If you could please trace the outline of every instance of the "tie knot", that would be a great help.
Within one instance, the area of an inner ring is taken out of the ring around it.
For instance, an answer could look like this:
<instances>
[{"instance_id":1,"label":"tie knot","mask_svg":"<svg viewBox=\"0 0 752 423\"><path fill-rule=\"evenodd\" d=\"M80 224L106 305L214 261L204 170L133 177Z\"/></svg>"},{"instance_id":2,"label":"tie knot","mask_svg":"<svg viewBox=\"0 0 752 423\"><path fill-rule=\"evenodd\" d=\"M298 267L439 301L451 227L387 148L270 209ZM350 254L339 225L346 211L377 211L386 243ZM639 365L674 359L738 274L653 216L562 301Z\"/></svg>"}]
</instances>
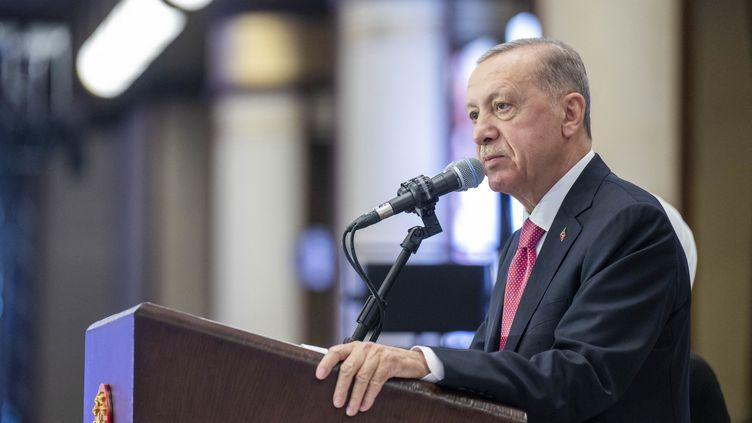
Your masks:
<instances>
[{"instance_id":1,"label":"tie knot","mask_svg":"<svg viewBox=\"0 0 752 423\"><path fill-rule=\"evenodd\" d=\"M545 232L545 230L535 225L529 218L524 221L523 226L521 232L518 248L522 248L535 249L538 242Z\"/></svg>"}]
</instances>

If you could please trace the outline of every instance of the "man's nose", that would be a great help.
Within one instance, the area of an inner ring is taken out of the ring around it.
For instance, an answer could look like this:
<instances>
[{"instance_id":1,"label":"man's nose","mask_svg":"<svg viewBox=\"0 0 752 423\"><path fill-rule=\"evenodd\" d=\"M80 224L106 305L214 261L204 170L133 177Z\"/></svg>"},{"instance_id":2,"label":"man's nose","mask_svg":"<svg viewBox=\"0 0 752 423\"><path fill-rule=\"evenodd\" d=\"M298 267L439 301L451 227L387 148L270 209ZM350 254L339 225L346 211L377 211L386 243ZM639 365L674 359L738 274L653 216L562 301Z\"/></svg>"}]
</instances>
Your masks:
<instances>
[{"instance_id":1,"label":"man's nose","mask_svg":"<svg viewBox=\"0 0 752 423\"><path fill-rule=\"evenodd\" d=\"M484 118L479 117L474 126L473 131L473 139L476 144L481 145L486 144L493 141L498 138L499 134L498 128L492 123L490 119Z\"/></svg>"}]
</instances>

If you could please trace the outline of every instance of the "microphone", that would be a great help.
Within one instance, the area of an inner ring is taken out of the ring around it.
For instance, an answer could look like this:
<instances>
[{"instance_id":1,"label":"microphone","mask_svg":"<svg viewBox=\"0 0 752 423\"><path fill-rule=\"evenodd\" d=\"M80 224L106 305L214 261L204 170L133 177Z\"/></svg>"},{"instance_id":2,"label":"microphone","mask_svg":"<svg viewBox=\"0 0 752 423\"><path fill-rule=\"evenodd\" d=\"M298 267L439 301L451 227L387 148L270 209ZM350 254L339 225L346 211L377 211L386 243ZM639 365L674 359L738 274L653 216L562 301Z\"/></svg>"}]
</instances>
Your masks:
<instances>
[{"instance_id":1,"label":"microphone","mask_svg":"<svg viewBox=\"0 0 752 423\"><path fill-rule=\"evenodd\" d=\"M461 191L477 187L484 179L484 169L482 164L479 160L472 158L465 158L453 162L446 166L442 172L430 179L422 175L402 183L397 196L355 219L348 227L348 231L356 227L360 229L370 226L380 221L399 213L419 209L436 202L438 198L450 192Z\"/></svg>"}]
</instances>

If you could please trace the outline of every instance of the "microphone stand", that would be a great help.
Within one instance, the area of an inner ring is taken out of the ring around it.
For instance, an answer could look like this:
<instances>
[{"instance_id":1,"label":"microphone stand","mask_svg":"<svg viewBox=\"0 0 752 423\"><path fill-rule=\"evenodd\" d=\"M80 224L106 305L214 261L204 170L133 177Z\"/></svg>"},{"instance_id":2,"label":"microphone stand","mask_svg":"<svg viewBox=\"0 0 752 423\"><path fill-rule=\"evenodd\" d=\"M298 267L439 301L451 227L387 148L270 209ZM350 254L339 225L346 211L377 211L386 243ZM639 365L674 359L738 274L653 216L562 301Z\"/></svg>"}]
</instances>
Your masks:
<instances>
[{"instance_id":1,"label":"microphone stand","mask_svg":"<svg viewBox=\"0 0 752 423\"><path fill-rule=\"evenodd\" d=\"M385 300L392 286L412 254L416 253L423 240L442 232L441 226L435 213L435 206L437 199L421 207L417 207L415 211L422 219L424 227L416 226L408 230L408 234L401 244L402 250L393 264L378 291L379 300L370 294L357 319L358 324L351 337L345 338L344 343L355 341L363 341L368 333L372 331L370 341L375 343L381 331L380 313L376 301L382 301L385 309L387 304Z\"/></svg>"}]
</instances>

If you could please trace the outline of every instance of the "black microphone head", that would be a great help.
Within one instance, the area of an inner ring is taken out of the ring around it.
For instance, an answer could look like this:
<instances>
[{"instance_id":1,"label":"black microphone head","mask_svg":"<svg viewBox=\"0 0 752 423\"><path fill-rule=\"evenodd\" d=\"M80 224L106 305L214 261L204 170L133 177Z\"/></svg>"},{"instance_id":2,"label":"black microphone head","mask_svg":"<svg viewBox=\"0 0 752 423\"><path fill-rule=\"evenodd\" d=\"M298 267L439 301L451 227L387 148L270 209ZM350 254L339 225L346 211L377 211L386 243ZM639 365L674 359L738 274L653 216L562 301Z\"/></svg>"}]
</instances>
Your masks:
<instances>
[{"instance_id":1,"label":"black microphone head","mask_svg":"<svg viewBox=\"0 0 752 423\"><path fill-rule=\"evenodd\" d=\"M444 170L445 171L452 170L459 179L461 185L456 191L464 191L470 188L477 188L484 179L484 168L481 162L474 158L465 158L449 163Z\"/></svg>"}]
</instances>

